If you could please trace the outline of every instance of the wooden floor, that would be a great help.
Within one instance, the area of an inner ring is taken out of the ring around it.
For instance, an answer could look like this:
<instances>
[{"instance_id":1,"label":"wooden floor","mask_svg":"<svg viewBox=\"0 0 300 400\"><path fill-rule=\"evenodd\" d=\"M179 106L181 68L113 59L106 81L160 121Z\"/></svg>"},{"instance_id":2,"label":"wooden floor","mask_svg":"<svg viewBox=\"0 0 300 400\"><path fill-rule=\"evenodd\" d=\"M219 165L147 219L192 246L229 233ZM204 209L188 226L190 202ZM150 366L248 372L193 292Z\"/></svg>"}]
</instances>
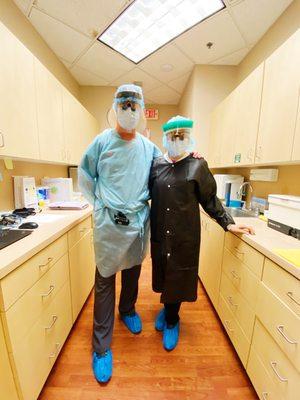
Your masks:
<instances>
[{"instance_id":1,"label":"wooden floor","mask_svg":"<svg viewBox=\"0 0 300 400\"><path fill-rule=\"evenodd\" d=\"M181 311L181 331L179 344L173 352L168 353L163 349L161 333L155 331L153 324L156 315L160 308L159 296L151 291L151 279L150 260L146 259L140 280L140 290L137 309L143 319L143 332L137 336L130 334L120 321L116 317L113 345L114 367L112 380L107 385L100 385L95 381L91 367L91 344L93 305L93 295L89 298L69 336L38 400L181 400L243 400L258 399L244 370L224 331L202 286L199 286L199 297L196 303L184 304ZM118 276L117 292L119 293L120 281Z\"/></svg>"}]
</instances>

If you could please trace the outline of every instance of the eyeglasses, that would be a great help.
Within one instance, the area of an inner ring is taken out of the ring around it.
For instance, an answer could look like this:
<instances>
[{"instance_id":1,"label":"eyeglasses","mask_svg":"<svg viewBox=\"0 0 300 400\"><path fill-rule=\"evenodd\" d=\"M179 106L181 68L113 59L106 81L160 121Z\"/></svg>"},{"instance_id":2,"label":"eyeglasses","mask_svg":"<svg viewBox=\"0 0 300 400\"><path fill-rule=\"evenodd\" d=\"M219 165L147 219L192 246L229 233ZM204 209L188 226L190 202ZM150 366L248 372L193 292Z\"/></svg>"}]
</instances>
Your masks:
<instances>
[{"instance_id":1,"label":"eyeglasses","mask_svg":"<svg viewBox=\"0 0 300 400\"><path fill-rule=\"evenodd\" d=\"M123 111L124 110L128 110L126 109L131 108L131 111L136 111L136 109L138 104L136 102L127 100L128 101L120 102L119 104Z\"/></svg>"},{"instance_id":2,"label":"eyeglasses","mask_svg":"<svg viewBox=\"0 0 300 400\"><path fill-rule=\"evenodd\" d=\"M177 131L172 131L167 133L167 136L169 140L175 141L177 138L182 141L186 139L190 134L190 132L186 130L175 130Z\"/></svg>"}]
</instances>

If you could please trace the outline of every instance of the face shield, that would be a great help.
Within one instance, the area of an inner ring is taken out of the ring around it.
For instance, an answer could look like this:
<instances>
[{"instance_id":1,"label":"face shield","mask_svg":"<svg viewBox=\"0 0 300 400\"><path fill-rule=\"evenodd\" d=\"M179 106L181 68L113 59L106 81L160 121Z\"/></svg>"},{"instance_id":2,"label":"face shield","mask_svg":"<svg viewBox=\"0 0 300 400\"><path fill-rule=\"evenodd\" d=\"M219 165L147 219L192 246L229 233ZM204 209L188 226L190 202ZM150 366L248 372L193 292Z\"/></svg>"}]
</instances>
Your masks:
<instances>
[{"instance_id":1,"label":"face shield","mask_svg":"<svg viewBox=\"0 0 300 400\"><path fill-rule=\"evenodd\" d=\"M121 127L125 130L129 132L135 129L140 132L143 132L146 126L146 119L144 113L144 101L143 97L142 90L139 86L133 85L121 85L115 94L114 101L111 109L108 114L108 122L111 127L115 127L118 122Z\"/></svg>"},{"instance_id":2,"label":"face shield","mask_svg":"<svg viewBox=\"0 0 300 400\"><path fill-rule=\"evenodd\" d=\"M177 116L169 120L163 127L164 134L163 137L163 145L168 152L171 157L177 157L185 153L193 150L194 145L194 141L191 136L193 121L189 119L183 117Z\"/></svg>"}]
</instances>

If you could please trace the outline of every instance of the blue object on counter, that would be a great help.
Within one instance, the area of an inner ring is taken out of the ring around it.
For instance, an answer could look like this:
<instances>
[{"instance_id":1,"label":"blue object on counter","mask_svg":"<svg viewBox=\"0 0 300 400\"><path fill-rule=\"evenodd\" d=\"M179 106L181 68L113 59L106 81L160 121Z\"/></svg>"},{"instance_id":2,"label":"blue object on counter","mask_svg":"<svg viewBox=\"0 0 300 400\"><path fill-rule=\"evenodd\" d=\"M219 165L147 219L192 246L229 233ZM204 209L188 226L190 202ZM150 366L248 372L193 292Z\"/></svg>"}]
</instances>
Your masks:
<instances>
[{"instance_id":1,"label":"blue object on counter","mask_svg":"<svg viewBox=\"0 0 300 400\"><path fill-rule=\"evenodd\" d=\"M231 182L226 182L225 187L225 206L228 207L229 207L230 203L231 187Z\"/></svg>"},{"instance_id":2,"label":"blue object on counter","mask_svg":"<svg viewBox=\"0 0 300 400\"><path fill-rule=\"evenodd\" d=\"M243 201L237 200L230 200L229 205L229 207L239 208L243 208L242 207L244 203Z\"/></svg>"}]
</instances>

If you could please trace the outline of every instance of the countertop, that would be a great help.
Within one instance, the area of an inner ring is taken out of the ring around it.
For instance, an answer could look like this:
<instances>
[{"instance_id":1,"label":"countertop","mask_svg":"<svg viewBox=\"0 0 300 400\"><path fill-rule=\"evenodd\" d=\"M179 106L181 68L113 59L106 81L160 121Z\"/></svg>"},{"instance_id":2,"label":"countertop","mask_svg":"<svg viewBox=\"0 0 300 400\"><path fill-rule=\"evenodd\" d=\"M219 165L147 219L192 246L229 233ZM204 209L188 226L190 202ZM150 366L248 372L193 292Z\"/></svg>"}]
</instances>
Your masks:
<instances>
[{"instance_id":1,"label":"countertop","mask_svg":"<svg viewBox=\"0 0 300 400\"><path fill-rule=\"evenodd\" d=\"M48 210L27 219L28 220L37 222L39 226L32 234L18 241L0 251L0 279L4 277L41 250L75 226L80 222L92 214L92 206L83 210L53 211ZM253 226L255 230L255 235L245 235L247 234L238 235L241 239L260 252L300 280L300 268L294 265L274 252L275 248L288 249L300 249L300 241L296 239L283 234L268 227L267 223L257 218L234 218L235 222Z\"/></svg>"},{"instance_id":2,"label":"countertop","mask_svg":"<svg viewBox=\"0 0 300 400\"><path fill-rule=\"evenodd\" d=\"M255 230L255 235L243 234L235 234L240 238L261 253L300 280L300 268L280 256L274 252L274 249L300 249L300 242L298 239L288 236L268 227L267 223L258 218L235 217L234 219L237 224L246 224L253 227Z\"/></svg>"},{"instance_id":3,"label":"countertop","mask_svg":"<svg viewBox=\"0 0 300 400\"><path fill-rule=\"evenodd\" d=\"M52 242L64 234L90 215L91 215L93 210L91 206L83 210L46 210L31 217L25 218L27 219L22 222L33 221L38 223L39 227L33 231L30 235L0 250L0 279L7 275L20 265L47 246Z\"/></svg>"}]
</instances>

